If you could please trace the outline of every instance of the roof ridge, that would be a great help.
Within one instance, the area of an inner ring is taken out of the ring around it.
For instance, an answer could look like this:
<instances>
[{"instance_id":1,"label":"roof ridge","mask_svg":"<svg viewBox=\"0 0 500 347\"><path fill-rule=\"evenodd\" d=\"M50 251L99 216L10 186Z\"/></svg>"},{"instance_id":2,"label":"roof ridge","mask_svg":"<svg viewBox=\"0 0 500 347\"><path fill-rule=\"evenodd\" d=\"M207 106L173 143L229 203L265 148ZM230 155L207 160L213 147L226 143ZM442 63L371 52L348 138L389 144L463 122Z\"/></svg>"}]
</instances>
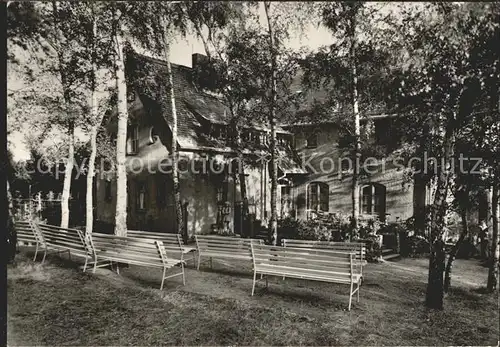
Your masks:
<instances>
[{"instance_id":1,"label":"roof ridge","mask_svg":"<svg viewBox=\"0 0 500 347\"><path fill-rule=\"evenodd\" d=\"M131 49L129 53L130 55L152 61L152 62L161 64L162 65L167 66L167 61L163 59L146 55L138 52L132 49ZM170 62L171 67L175 67L187 69L192 70L192 67L175 63Z\"/></svg>"}]
</instances>

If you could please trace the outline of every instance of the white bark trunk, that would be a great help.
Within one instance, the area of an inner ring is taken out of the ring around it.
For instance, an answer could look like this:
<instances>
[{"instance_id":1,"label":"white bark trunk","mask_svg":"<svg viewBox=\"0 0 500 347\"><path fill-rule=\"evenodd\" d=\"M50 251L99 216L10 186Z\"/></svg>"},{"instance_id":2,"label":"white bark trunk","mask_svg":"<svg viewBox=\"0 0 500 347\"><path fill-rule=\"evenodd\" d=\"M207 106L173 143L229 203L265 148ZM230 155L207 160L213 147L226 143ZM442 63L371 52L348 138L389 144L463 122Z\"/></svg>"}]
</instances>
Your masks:
<instances>
[{"instance_id":1,"label":"white bark trunk","mask_svg":"<svg viewBox=\"0 0 500 347\"><path fill-rule=\"evenodd\" d=\"M187 232L184 228L183 217L183 212L181 203L178 167L178 150L177 146L178 142L177 117L175 97L173 82L172 70L170 60L170 42L167 42L168 38L167 34L166 42L164 42L164 58L167 64L167 70L169 81L169 89L172 118L172 141L171 145L172 165L172 169L173 191L175 207L177 231L181 235L186 243L187 239ZM165 23L164 29L166 34L168 32L168 25Z\"/></svg>"},{"instance_id":2,"label":"white bark trunk","mask_svg":"<svg viewBox=\"0 0 500 347\"><path fill-rule=\"evenodd\" d=\"M90 142L91 144L91 151L88 164L88 168L86 192L86 234L92 233L93 229L93 186L95 174L95 163L97 148L97 133L98 125L95 125L92 130Z\"/></svg>"},{"instance_id":3,"label":"white bark trunk","mask_svg":"<svg viewBox=\"0 0 500 347\"><path fill-rule=\"evenodd\" d=\"M75 127L72 123L69 128L68 149L68 154L67 161L65 167L65 171L61 201L61 221L60 226L63 228L68 228L69 222L69 206L70 194L72 179L72 173L74 165L74 147L75 131Z\"/></svg>"},{"instance_id":4,"label":"white bark trunk","mask_svg":"<svg viewBox=\"0 0 500 347\"><path fill-rule=\"evenodd\" d=\"M487 289L491 291L497 289L498 278L499 274L499 247L498 243L499 223L500 216L499 201L499 197L500 193L498 188L494 186L493 190L492 205L492 232L489 265L489 270L487 284Z\"/></svg>"},{"instance_id":5,"label":"white bark trunk","mask_svg":"<svg viewBox=\"0 0 500 347\"><path fill-rule=\"evenodd\" d=\"M351 50L350 55L352 75L352 96L353 104L354 122L355 146L353 162L352 193L352 224L355 231L357 230L360 210L359 193L359 172L358 157L360 153L360 117L359 110L358 87L358 80L356 62L356 17L354 14L351 20Z\"/></svg>"},{"instance_id":6,"label":"white bark trunk","mask_svg":"<svg viewBox=\"0 0 500 347\"><path fill-rule=\"evenodd\" d=\"M265 2L265 9L268 25L270 42L269 40L272 67L271 86L271 91L272 95L269 120L271 131L270 138L271 164L271 170L270 174L271 178L271 212L270 227L271 241L273 245L276 245L278 236L277 233L277 173L278 169L277 165L276 140L276 117L275 113L276 97L277 90L276 85L276 58L274 50L274 28L269 14L270 6L270 2Z\"/></svg>"},{"instance_id":7,"label":"white bark trunk","mask_svg":"<svg viewBox=\"0 0 500 347\"><path fill-rule=\"evenodd\" d=\"M92 66L92 74L93 80L92 87L91 110L92 120L94 123L91 130L91 135L90 139L91 149L88 166L86 193L86 233L89 234L93 232L93 188L95 173L95 163L97 151L97 135L98 129L102 121L102 117L99 117L98 113L98 109L96 89L96 84L97 66L94 58L93 57ZM93 34L94 44L97 37L95 17L93 19ZM93 54L95 51L95 44L93 48Z\"/></svg>"},{"instance_id":8,"label":"white bark trunk","mask_svg":"<svg viewBox=\"0 0 500 347\"><path fill-rule=\"evenodd\" d=\"M115 78L117 93L118 126L116 147L116 179L117 183L116 202L115 225L115 234L121 236L126 236L127 232L127 176L125 163L126 161L126 146L128 118L127 101L127 90L125 76L124 65L123 46L122 39L119 35L115 35Z\"/></svg>"}]
</instances>

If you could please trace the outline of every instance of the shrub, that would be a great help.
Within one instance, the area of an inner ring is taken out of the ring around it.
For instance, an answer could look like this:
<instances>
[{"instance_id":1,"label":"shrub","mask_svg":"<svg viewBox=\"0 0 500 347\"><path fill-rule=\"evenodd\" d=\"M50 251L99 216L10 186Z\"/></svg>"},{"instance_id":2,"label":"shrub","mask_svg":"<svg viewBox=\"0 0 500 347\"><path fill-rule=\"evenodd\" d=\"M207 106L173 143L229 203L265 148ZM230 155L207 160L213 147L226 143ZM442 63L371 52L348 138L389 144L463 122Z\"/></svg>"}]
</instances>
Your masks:
<instances>
[{"instance_id":1,"label":"shrub","mask_svg":"<svg viewBox=\"0 0 500 347\"><path fill-rule=\"evenodd\" d=\"M358 228L358 235L355 235L355 238L358 238L365 239L375 235L383 228L384 224L378 220L376 219L369 219L367 220L363 220L358 223L359 227Z\"/></svg>"},{"instance_id":2,"label":"shrub","mask_svg":"<svg viewBox=\"0 0 500 347\"><path fill-rule=\"evenodd\" d=\"M345 240L348 233L348 228L349 224L345 222L344 218L341 215L330 214L307 220L297 220L290 218L285 218L278 221L278 242L285 238L293 239L312 240L337 241L341 241Z\"/></svg>"},{"instance_id":3,"label":"shrub","mask_svg":"<svg viewBox=\"0 0 500 347\"><path fill-rule=\"evenodd\" d=\"M299 227L300 221L299 221L292 218L288 217L283 219L278 220L278 242L281 242L281 239L285 239L287 238L292 239L296 239L297 238Z\"/></svg>"},{"instance_id":4,"label":"shrub","mask_svg":"<svg viewBox=\"0 0 500 347\"><path fill-rule=\"evenodd\" d=\"M418 257L429 254L430 248L430 246L428 240L424 237L419 235L412 235L407 238L406 243L407 250L404 252L410 257Z\"/></svg>"}]
</instances>

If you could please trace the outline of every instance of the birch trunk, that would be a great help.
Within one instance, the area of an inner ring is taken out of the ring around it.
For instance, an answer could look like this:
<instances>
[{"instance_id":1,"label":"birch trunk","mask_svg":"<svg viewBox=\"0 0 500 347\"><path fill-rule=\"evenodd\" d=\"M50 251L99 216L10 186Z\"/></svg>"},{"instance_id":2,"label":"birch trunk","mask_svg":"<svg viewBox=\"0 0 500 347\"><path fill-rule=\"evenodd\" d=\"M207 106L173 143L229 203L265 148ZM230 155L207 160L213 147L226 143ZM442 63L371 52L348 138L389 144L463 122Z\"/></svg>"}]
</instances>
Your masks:
<instances>
[{"instance_id":1,"label":"birch trunk","mask_svg":"<svg viewBox=\"0 0 500 347\"><path fill-rule=\"evenodd\" d=\"M172 120L172 142L171 146L172 166L172 171L173 191L175 208L177 232L183 237L184 242L187 242L187 230L184 230L183 215L183 211L181 202L180 191L178 167L178 136L177 117L175 97L173 82L172 70L170 60L170 42L168 42L168 34L165 35L164 50L164 58L166 62L169 82L168 89L170 97ZM164 27L165 33L169 32L166 22Z\"/></svg>"},{"instance_id":2,"label":"birch trunk","mask_svg":"<svg viewBox=\"0 0 500 347\"><path fill-rule=\"evenodd\" d=\"M461 212L462 226L462 231L460 235L458 240L453 247L448 258L446 267L445 271L444 284L444 291L446 294L449 290L451 283L451 275L453 263L457 255L458 251L463 243L468 234L467 210L462 208Z\"/></svg>"},{"instance_id":3,"label":"birch trunk","mask_svg":"<svg viewBox=\"0 0 500 347\"><path fill-rule=\"evenodd\" d=\"M443 156L446 167L441 167L440 171L437 178L436 190L433 203L430 213L430 251L428 281L426 295L426 306L435 309L443 309L444 289L445 252L444 243L442 239L445 226L445 218L447 210L446 201L450 178L450 170L454 147L454 132L455 130L453 120L448 119L446 129L444 136Z\"/></svg>"},{"instance_id":4,"label":"birch trunk","mask_svg":"<svg viewBox=\"0 0 500 347\"><path fill-rule=\"evenodd\" d=\"M97 133L102 121L102 117L99 118L96 91L96 81L97 69L95 59L95 46L94 44L92 58L92 81L91 111L92 119L94 123L91 130L90 142L91 150L88 165L88 170L86 186L86 233L89 234L93 232L93 187L95 175L95 164L97 149ZM93 39L96 40L97 35L95 17L93 19Z\"/></svg>"},{"instance_id":5,"label":"birch trunk","mask_svg":"<svg viewBox=\"0 0 500 347\"><path fill-rule=\"evenodd\" d=\"M492 210L492 233L490 254L488 278L487 283L487 289L490 291L494 291L497 287L499 272L499 250L498 241L499 221L500 217L499 204L499 191L498 187L493 187Z\"/></svg>"},{"instance_id":6,"label":"birch trunk","mask_svg":"<svg viewBox=\"0 0 500 347\"><path fill-rule=\"evenodd\" d=\"M67 228L69 224L69 203L72 179L72 174L74 163L74 149L75 127L74 115L71 112L71 99L63 53L64 47L63 36L59 24L60 20L56 1L52 1L52 13L54 24L54 30L56 41L56 48L58 59L58 65L63 91L64 102L66 107L67 115L69 119L68 123L68 154L65 166L65 171L61 201L61 219L60 226L63 228Z\"/></svg>"},{"instance_id":7,"label":"birch trunk","mask_svg":"<svg viewBox=\"0 0 500 347\"><path fill-rule=\"evenodd\" d=\"M360 154L360 117L359 110L358 87L358 82L356 62L356 16L354 13L351 18L351 35L350 58L352 77L352 99L353 103L354 125L355 144L354 148L353 163L352 188L352 222L353 234L357 235L360 208L359 195L359 171L358 158Z\"/></svg>"},{"instance_id":8,"label":"birch trunk","mask_svg":"<svg viewBox=\"0 0 500 347\"><path fill-rule=\"evenodd\" d=\"M270 135L271 167L270 173L271 183L271 209L270 228L269 230L272 244L276 245L278 236L277 233L277 175L278 167L277 169L276 136L276 116L275 112L276 96L276 61L273 25L270 16L270 1L264 3L266 16L268 24L269 36L269 44L270 48L272 73L271 80L271 100L269 117L270 129L271 134Z\"/></svg>"},{"instance_id":9,"label":"birch trunk","mask_svg":"<svg viewBox=\"0 0 500 347\"><path fill-rule=\"evenodd\" d=\"M126 236L127 232L127 187L126 158L126 145L128 120L127 99L127 90L125 77L124 64L123 47L122 38L116 33L114 38L115 44L115 79L117 95L118 126L116 147L116 177L117 185L116 202L115 225L115 234L119 236Z\"/></svg>"},{"instance_id":10,"label":"birch trunk","mask_svg":"<svg viewBox=\"0 0 500 347\"><path fill-rule=\"evenodd\" d=\"M75 124L71 121L69 126L68 133L68 155L67 160L65 164L65 172L63 185L63 189L61 199L61 221L60 226L63 228L68 228L69 222L69 204L71 187L72 179L72 173L74 165L74 152L75 130Z\"/></svg>"},{"instance_id":11,"label":"birch trunk","mask_svg":"<svg viewBox=\"0 0 500 347\"><path fill-rule=\"evenodd\" d=\"M88 234L92 233L93 229L93 185L95 173L95 163L97 147L97 126L94 126L91 132L90 145L91 143L91 152L89 158L88 166L88 170L86 186L86 233Z\"/></svg>"}]
</instances>

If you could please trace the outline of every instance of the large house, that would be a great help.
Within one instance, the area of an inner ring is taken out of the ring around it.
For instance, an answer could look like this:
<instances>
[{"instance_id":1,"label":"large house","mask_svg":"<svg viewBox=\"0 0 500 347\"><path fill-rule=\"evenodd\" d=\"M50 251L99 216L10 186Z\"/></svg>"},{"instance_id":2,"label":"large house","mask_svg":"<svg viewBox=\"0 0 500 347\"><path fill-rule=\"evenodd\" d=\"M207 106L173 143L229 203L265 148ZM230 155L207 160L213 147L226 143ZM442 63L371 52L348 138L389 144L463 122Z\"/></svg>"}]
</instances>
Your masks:
<instances>
[{"instance_id":1,"label":"large house","mask_svg":"<svg viewBox=\"0 0 500 347\"><path fill-rule=\"evenodd\" d=\"M184 66L172 64L173 81L178 123L178 143L181 199L187 213L187 234L208 233L214 227L221 227L241 233L241 196L238 171L238 165L229 165L238 155L231 145L228 133L229 113L219 97L201 91L192 81L192 69ZM162 230L175 230L175 214L169 165L172 120L170 111L159 112L158 103L142 88L130 82L128 86L129 96L129 124L127 145L128 199L127 225L131 229ZM258 221L265 221L270 212L270 198L269 173L267 161L262 159L265 152L269 131L256 125L250 125L242 130L245 181L250 214ZM116 183L111 175L100 175L96 181L96 218L99 222L114 224ZM279 173L281 183L289 184L288 175L296 176L306 174L299 166L291 147L293 137L291 132L280 128L278 134L280 157ZM163 61L132 53L127 58L127 74L132 75L135 69L148 70L154 78L166 78L166 65ZM111 118L107 125L107 130L112 137L116 136L117 126L116 119ZM193 55L194 66L200 55Z\"/></svg>"},{"instance_id":2,"label":"large house","mask_svg":"<svg viewBox=\"0 0 500 347\"><path fill-rule=\"evenodd\" d=\"M221 98L202 91L193 81L192 68L171 64L178 121L178 147L181 158L180 169L180 196L187 215L187 231L189 235L207 233L216 228L225 228L238 233L244 232L241 216L242 199L239 178L244 177L251 216L258 222L264 223L270 216L270 183L268 161L262 159L267 147L269 130L256 124L250 124L242 130L244 164L244 176L238 174L237 165L230 164L237 156L229 137L229 113ZM129 124L127 148L128 192L128 228L134 229L166 231L175 229L175 216L171 180L168 172L172 121L169 107L159 112L158 101L145 91L156 88L152 81L167 84L165 62L131 52L127 60L127 75L134 75L139 70L147 70L149 74L142 84L129 82ZM280 217L309 218L312 211L337 212L350 213L352 208L351 171L338 161L342 156L338 148L339 125L333 121L313 124L301 123L282 125L278 130L279 164L278 210ZM360 178L360 214L364 217L376 217L384 221L404 220L418 214L428 201L427 187L405 181L404 172L389 154L386 160L370 163L371 174ZM116 187L113 176L97 179L96 217L98 221L113 224L115 211ZM377 144L389 146L392 115L375 114L364 118L366 125L373 126ZM106 128L111 135L116 134L116 120L111 119ZM201 60L201 55L193 54L193 68ZM163 165L164 174L157 169Z\"/></svg>"}]
</instances>

